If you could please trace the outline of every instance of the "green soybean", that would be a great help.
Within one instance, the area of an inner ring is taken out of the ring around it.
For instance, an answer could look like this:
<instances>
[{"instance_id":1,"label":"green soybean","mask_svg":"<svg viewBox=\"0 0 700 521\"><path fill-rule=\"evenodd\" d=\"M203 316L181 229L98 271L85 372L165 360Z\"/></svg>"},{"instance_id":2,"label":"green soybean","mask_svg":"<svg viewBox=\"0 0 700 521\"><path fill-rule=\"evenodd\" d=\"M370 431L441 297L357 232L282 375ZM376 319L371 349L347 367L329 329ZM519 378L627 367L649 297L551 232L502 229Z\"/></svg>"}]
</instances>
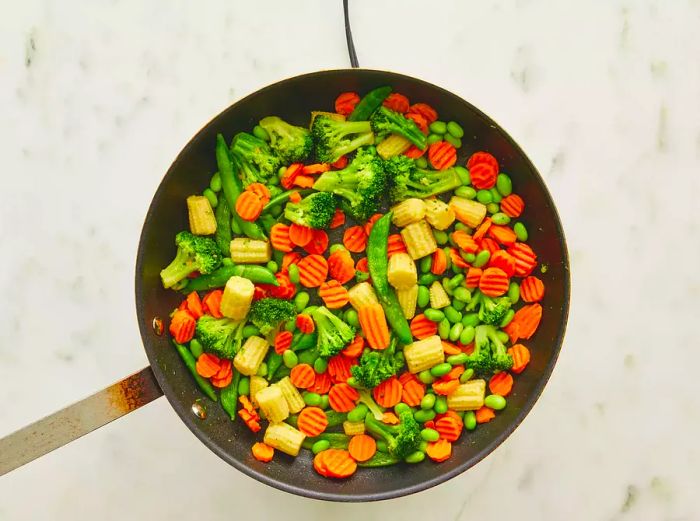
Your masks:
<instances>
[{"instance_id":1,"label":"green soybean","mask_svg":"<svg viewBox=\"0 0 700 521\"><path fill-rule=\"evenodd\" d=\"M324 358L320 357L315 360L313 367L315 372L321 374L326 372L328 365L328 361Z\"/></svg>"},{"instance_id":2,"label":"green soybean","mask_svg":"<svg viewBox=\"0 0 700 521\"><path fill-rule=\"evenodd\" d=\"M417 305L422 308L426 307L429 303L430 297L429 289L421 284L418 288Z\"/></svg>"},{"instance_id":3,"label":"green soybean","mask_svg":"<svg viewBox=\"0 0 700 521\"><path fill-rule=\"evenodd\" d=\"M435 121L429 125L429 129L431 133L436 134L445 134L448 130L448 126L445 122L441 121Z\"/></svg>"},{"instance_id":4,"label":"green soybean","mask_svg":"<svg viewBox=\"0 0 700 521\"><path fill-rule=\"evenodd\" d=\"M469 356L465 353L458 353L460 354L451 355L447 357L446 361L453 366L457 365L461 365L467 362Z\"/></svg>"},{"instance_id":5,"label":"green soybean","mask_svg":"<svg viewBox=\"0 0 700 521\"><path fill-rule=\"evenodd\" d=\"M482 189L483 190L479 190L476 194L476 197L479 202L486 205L492 202L492 195L490 191Z\"/></svg>"},{"instance_id":6,"label":"green soybean","mask_svg":"<svg viewBox=\"0 0 700 521\"><path fill-rule=\"evenodd\" d=\"M454 121L447 122L447 132L454 137L461 139L464 135L464 131L462 127L458 123Z\"/></svg>"},{"instance_id":7,"label":"green soybean","mask_svg":"<svg viewBox=\"0 0 700 521\"><path fill-rule=\"evenodd\" d=\"M416 464L422 462L425 458L425 453L421 451L417 451L410 454L404 458L404 462L411 464Z\"/></svg>"},{"instance_id":8,"label":"green soybean","mask_svg":"<svg viewBox=\"0 0 700 521\"><path fill-rule=\"evenodd\" d=\"M286 367L291 369L296 366L299 362L298 357L296 353L290 349L286 349L283 354L283 362Z\"/></svg>"},{"instance_id":9,"label":"green soybean","mask_svg":"<svg viewBox=\"0 0 700 521\"><path fill-rule=\"evenodd\" d=\"M214 192L218 192L220 191L222 187L221 180L219 172L216 172L212 177L210 181L210 187Z\"/></svg>"},{"instance_id":10,"label":"green soybean","mask_svg":"<svg viewBox=\"0 0 700 521\"><path fill-rule=\"evenodd\" d=\"M429 285L436 281L438 278L434 274L430 273L425 273L427 274L422 274L418 279L418 283L422 285Z\"/></svg>"},{"instance_id":11,"label":"green soybean","mask_svg":"<svg viewBox=\"0 0 700 521\"><path fill-rule=\"evenodd\" d=\"M190 342L189 347L190 351L195 358L199 358L203 352L203 348L200 342L195 338L193 338Z\"/></svg>"},{"instance_id":12,"label":"green soybean","mask_svg":"<svg viewBox=\"0 0 700 521\"><path fill-rule=\"evenodd\" d=\"M497 176L496 187L499 193L504 197L509 196L512 192L512 182L509 176L505 174L501 173Z\"/></svg>"},{"instance_id":13,"label":"green soybean","mask_svg":"<svg viewBox=\"0 0 700 521\"><path fill-rule=\"evenodd\" d=\"M424 410L420 409L414 413L414 418L417 422L421 423L425 423L427 421L433 420L437 413L433 410Z\"/></svg>"},{"instance_id":14,"label":"green soybean","mask_svg":"<svg viewBox=\"0 0 700 521\"><path fill-rule=\"evenodd\" d=\"M457 287L454 292L454 298L458 301L465 303L469 302L471 299L471 295L468 289L464 287Z\"/></svg>"},{"instance_id":15,"label":"green soybean","mask_svg":"<svg viewBox=\"0 0 700 521\"><path fill-rule=\"evenodd\" d=\"M447 401L445 396L437 396L436 399L435 405L433 410L437 414L444 414L447 412L448 408Z\"/></svg>"},{"instance_id":16,"label":"green soybean","mask_svg":"<svg viewBox=\"0 0 700 521\"><path fill-rule=\"evenodd\" d=\"M450 341L455 342L459 339L464 327L461 323L462 322L458 322L451 327L448 337Z\"/></svg>"},{"instance_id":17,"label":"green soybean","mask_svg":"<svg viewBox=\"0 0 700 521\"><path fill-rule=\"evenodd\" d=\"M445 141L451 144L457 149L461 148L462 144L462 143L461 139L453 137L452 135L447 134L443 136L444 141Z\"/></svg>"},{"instance_id":18,"label":"green soybean","mask_svg":"<svg viewBox=\"0 0 700 521\"><path fill-rule=\"evenodd\" d=\"M471 184L471 179L469 171L464 167L462 166L455 166L454 169L460 178L460 179L464 185L468 185Z\"/></svg>"},{"instance_id":19,"label":"green soybean","mask_svg":"<svg viewBox=\"0 0 700 521\"><path fill-rule=\"evenodd\" d=\"M330 441L328 440L318 440L312 445L311 450L315 455L326 450L330 448Z\"/></svg>"},{"instance_id":20,"label":"green soybean","mask_svg":"<svg viewBox=\"0 0 700 521\"><path fill-rule=\"evenodd\" d=\"M520 298L520 289L518 283L514 282L510 282L507 293L507 297L510 299L512 304L516 304Z\"/></svg>"},{"instance_id":21,"label":"green soybean","mask_svg":"<svg viewBox=\"0 0 700 521\"><path fill-rule=\"evenodd\" d=\"M412 412L410 406L402 402L399 402L394 408L394 412L398 415L399 415L405 412Z\"/></svg>"},{"instance_id":22,"label":"green soybean","mask_svg":"<svg viewBox=\"0 0 700 521\"><path fill-rule=\"evenodd\" d=\"M472 368L468 368L461 374L459 380L461 384L465 383L471 379L474 375L474 371Z\"/></svg>"},{"instance_id":23,"label":"green soybean","mask_svg":"<svg viewBox=\"0 0 700 521\"><path fill-rule=\"evenodd\" d=\"M493 224L500 225L505 225L509 224L511 220L509 216L502 212L496 212L491 218Z\"/></svg>"},{"instance_id":24,"label":"green soybean","mask_svg":"<svg viewBox=\"0 0 700 521\"><path fill-rule=\"evenodd\" d=\"M430 272L432 265L432 256L431 255L424 257L420 262L420 270L422 273L426 273Z\"/></svg>"},{"instance_id":25,"label":"green soybean","mask_svg":"<svg viewBox=\"0 0 700 521\"><path fill-rule=\"evenodd\" d=\"M329 399L328 395L322 395L321 397L321 401L319 405L319 407L325 410L329 408Z\"/></svg>"},{"instance_id":26,"label":"green soybean","mask_svg":"<svg viewBox=\"0 0 700 521\"><path fill-rule=\"evenodd\" d=\"M528 233L526 228L523 223L517 221L513 226L513 230L516 236L519 241L523 242L527 241L528 237Z\"/></svg>"},{"instance_id":27,"label":"green soybean","mask_svg":"<svg viewBox=\"0 0 700 521\"><path fill-rule=\"evenodd\" d=\"M217 196L215 192L209 188L208 188L203 191L203 195L206 197L210 204L212 208L216 208L218 204L218 200Z\"/></svg>"},{"instance_id":28,"label":"green soybean","mask_svg":"<svg viewBox=\"0 0 700 521\"><path fill-rule=\"evenodd\" d=\"M260 334L260 330L255 326L251 324L245 325L242 331L242 337L247 339L248 338L252 336L256 336Z\"/></svg>"},{"instance_id":29,"label":"green soybean","mask_svg":"<svg viewBox=\"0 0 700 521\"><path fill-rule=\"evenodd\" d=\"M296 264L290 264L288 267L288 275L291 282L295 284L298 284L300 279L300 275L298 267Z\"/></svg>"},{"instance_id":30,"label":"green soybean","mask_svg":"<svg viewBox=\"0 0 700 521\"><path fill-rule=\"evenodd\" d=\"M449 306L444 308L443 312L445 317L453 324L461 321L462 317L462 313L458 312L453 306Z\"/></svg>"},{"instance_id":31,"label":"green soybean","mask_svg":"<svg viewBox=\"0 0 700 521\"><path fill-rule=\"evenodd\" d=\"M433 409L435 402L436 398L434 394L430 393L426 393L423 397L420 404L420 408L424 410L429 410Z\"/></svg>"},{"instance_id":32,"label":"green soybean","mask_svg":"<svg viewBox=\"0 0 700 521\"><path fill-rule=\"evenodd\" d=\"M351 422L357 422L364 421L366 415L368 411L368 407L362 403L358 405L347 414L347 420Z\"/></svg>"},{"instance_id":33,"label":"green soybean","mask_svg":"<svg viewBox=\"0 0 700 521\"><path fill-rule=\"evenodd\" d=\"M442 140L442 136L437 134L429 134L427 138L427 144L429 145L437 142Z\"/></svg>"},{"instance_id":34,"label":"green soybean","mask_svg":"<svg viewBox=\"0 0 700 521\"><path fill-rule=\"evenodd\" d=\"M262 362L259 367L257 373L256 371L256 376L259 376L263 377L267 376L268 371L268 367L266 362Z\"/></svg>"},{"instance_id":35,"label":"green soybean","mask_svg":"<svg viewBox=\"0 0 700 521\"><path fill-rule=\"evenodd\" d=\"M456 230L463 231L469 233L470 228L465 224L460 222L458 222L454 225ZM457 244L452 244L455 245Z\"/></svg>"},{"instance_id":36,"label":"green soybean","mask_svg":"<svg viewBox=\"0 0 700 521\"><path fill-rule=\"evenodd\" d=\"M490 252L487 250L480 250L477 254L473 263L472 264L474 268L479 268L487 264L490 259Z\"/></svg>"},{"instance_id":37,"label":"green soybean","mask_svg":"<svg viewBox=\"0 0 700 521\"><path fill-rule=\"evenodd\" d=\"M311 406L317 407L321 402L321 395L316 393L310 392L305 392L303 395L303 399L306 405Z\"/></svg>"},{"instance_id":38,"label":"green soybean","mask_svg":"<svg viewBox=\"0 0 700 521\"><path fill-rule=\"evenodd\" d=\"M308 304L310 299L310 294L304 291L300 291L295 297L294 302L297 313L301 313L305 309Z\"/></svg>"},{"instance_id":39,"label":"green soybean","mask_svg":"<svg viewBox=\"0 0 700 521\"><path fill-rule=\"evenodd\" d=\"M467 253L461 256L465 259L465 261L471 264L475 261L476 257L475 254L471 253Z\"/></svg>"},{"instance_id":40,"label":"green soybean","mask_svg":"<svg viewBox=\"0 0 700 521\"><path fill-rule=\"evenodd\" d=\"M464 326L464 328L460 334L459 339L460 343L465 344L469 344L474 340L475 334L475 327L471 326Z\"/></svg>"},{"instance_id":41,"label":"green soybean","mask_svg":"<svg viewBox=\"0 0 700 521\"><path fill-rule=\"evenodd\" d=\"M428 167L428 162L427 160L423 155L415 160L415 163L418 168L420 168L424 169Z\"/></svg>"},{"instance_id":42,"label":"green soybean","mask_svg":"<svg viewBox=\"0 0 700 521\"><path fill-rule=\"evenodd\" d=\"M278 269L278 265L277 264L274 260L270 260L266 265L267 269L269 269L271 272L276 273Z\"/></svg>"},{"instance_id":43,"label":"green soybean","mask_svg":"<svg viewBox=\"0 0 700 521\"><path fill-rule=\"evenodd\" d=\"M467 430L471 431L475 429L477 424L476 419L476 417L474 411L466 411L464 417L464 425Z\"/></svg>"},{"instance_id":44,"label":"green soybean","mask_svg":"<svg viewBox=\"0 0 700 521\"><path fill-rule=\"evenodd\" d=\"M359 318L357 311L353 309L350 309L345 312L345 322L352 326L356 328L360 327Z\"/></svg>"},{"instance_id":45,"label":"green soybean","mask_svg":"<svg viewBox=\"0 0 700 521\"><path fill-rule=\"evenodd\" d=\"M461 186L455 190L455 195L469 199L473 199L475 194L475 192L473 188L469 186Z\"/></svg>"},{"instance_id":46,"label":"green soybean","mask_svg":"<svg viewBox=\"0 0 700 521\"><path fill-rule=\"evenodd\" d=\"M464 282L465 278L464 274L461 273L456 275L451 278L449 283L451 288L455 288L457 287Z\"/></svg>"},{"instance_id":47,"label":"green soybean","mask_svg":"<svg viewBox=\"0 0 700 521\"><path fill-rule=\"evenodd\" d=\"M432 367L430 370L431 375L437 378L441 377L445 375L450 372L452 368L451 364L447 363L448 362L443 362Z\"/></svg>"},{"instance_id":48,"label":"green soybean","mask_svg":"<svg viewBox=\"0 0 700 521\"><path fill-rule=\"evenodd\" d=\"M512 320L514 318L515 312L513 309L509 309L506 313L503 318L499 324L500 327L504 327L508 325Z\"/></svg>"},{"instance_id":49,"label":"green soybean","mask_svg":"<svg viewBox=\"0 0 700 521\"><path fill-rule=\"evenodd\" d=\"M461 312L466 306L466 302L458 300L456 298L452 300L452 305L456 310ZM455 290L455 294L456 292L458 290Z\"/></svg>"},{"instance_id":50,"label":"green soybean","mask_svg":"<svg viewBox=\"0 0 700 521\"><path fill-rule=\"evenodd\" d=\"M494 202L491 202L486 205L488 214L491 215L498 213L500 210L500 205Z\"/></svg>"},{"instance_id":51,"label":"green soybean","mask_svg":"<svg viewBox=\"0 0 700 521\"><path fill-rule=\"evenodd\" d=\"M470 326L474 327L479 324L480 320L478 314L479 313L470 313L463 316L462 323L465 327L469 327Z\"/></svg>"},{"instance_id":52,"label":"green soybean","mask_svg":"<svg viewBox=\"0 0 700 521\"><path fill-rule=\"evenodd\" d=\"M496 332L497 338L503 343L505 343L509 341L509 337L508 334L503 331L499 330L497 331Z\"/></svg>"},{"instance_id":53,"label":"green soybean","mask_svg":"<svg viewBox=\"0 0 700 521\"><path fill-rule=\"evenodd\" d=\"M430 320L430 321L438 323L445 319L445 314L441 310L430 308L424 310L424 316Z\"/></svg>"},{"instance_id":54,"label":"green soybean","mask_svg":"<svg viewBox=\"0 0 700 521\"><path fill-rule=\"evenodd\" d=\"M270 137L268 133L265 129L258 125L256 125L253 129L252 133L261 140L268 141L270 140Z\"/></svg>"},{"instance_id":55,"label":"green soybean","mask_svg":"<svg viewBox=\"0 0 700 521\"><path fill-rule=\"evenodd\" d=\"M447 319L443 319L438 325L438 333L441 339L446 340L449 336L451 328L451 324L450 323Z\"/></svg>"},{"instance_id":56,"label":"green soybean","mask_svg":"<svg viewBox=\"0 0 700 521\"><path fill-rule=\"evenodd\" d=\"M489 190L492 196L492 202L495 203L500 203L503 197L501 195L495 187Z\"/></svg>"},{"instance_id":57,"label":"green soybean","mask_svg":"<svg viewBox=\"0 0 700 521\"><path fill-rule=\"evenodd\" d=\"M495 410L503 410L506 406L506 399L502 396L497 394L493 394L488 396L484 399L484 405L491 408Z\"/></svg>"},{"instance_id":58,"label":"green soybean","mask_svg":"<svg viewBox=\"0 0 700 521\"><path fill-rule=\"evenodd\" d=\"M437 243L438 244L442 246L448 242L448 237L447 233L444 232L439 230L433 230L433 234L435 239Z\"/></svg>"},{"instance_id":59,"label":"green soybean","mask_svg":"<svg viewBox=\"0 0 700 521\"><path fill-rule=\"evenodd\" d=\"M250 381L248 376L245 376L240 379L238 386L238 394L241 395L248 396L250 391Z\"/></svg>"},{"instance_id":60,"label":"green soybean","mask_svg":"<svg viewBox=\"0 0 700 521\"><path fill-rule=\"evenodd\" d=\"M431 375L429 370L425 370L418 373L418 379L423 383L427 385L432 384L435 380L433 376Z\"/></svg>"},{"instance_id":61,"label":"green soybean","mask_svg":"<svg viewBox=\"0 0 700 521\"><path fill-rule=\"evenodd\" d=\"M345 246L341 244L333 244L332 246L331 244L329 251L331 254L336 252L337 251L342 250L346 250Z\"/></svg>"},{"instance_id":62,"label":"green soybean","mask_svg":"<svg viewBox=\"0 0 700 521\"><path fill-rule=\"evenodd\" d=\"M438 441L440 437L440 433L436 430L431 428L425 428L421 430L420 435L422 439L429 442L433 442Z\"/></svg>"},{"instance_id":63,"label":"green soybean","mask_svg":"<svg viewBox=\"0 0 700 521\"><path fill-rule=\"evenodd\" d=\"M453 292L452 286L449 283L450 279L446 277L442 279L441 283L446 293L450 296L452 296Z\"/></svg>"}]
</instances>

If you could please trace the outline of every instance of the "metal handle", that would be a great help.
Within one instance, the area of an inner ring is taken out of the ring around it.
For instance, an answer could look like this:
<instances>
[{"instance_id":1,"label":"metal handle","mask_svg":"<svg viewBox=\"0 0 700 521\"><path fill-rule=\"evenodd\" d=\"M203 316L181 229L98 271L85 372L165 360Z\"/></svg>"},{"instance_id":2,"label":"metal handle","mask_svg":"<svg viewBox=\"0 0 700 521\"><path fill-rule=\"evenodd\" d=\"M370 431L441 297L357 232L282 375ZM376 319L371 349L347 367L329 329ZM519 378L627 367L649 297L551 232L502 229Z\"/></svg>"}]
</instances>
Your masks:
<instances>
[{"instance_id":1,"label":"metal handle","mask_svg":"<svg viewBox=\"0 0 700 521\"><path fill-rule=\"evenodd\" d=\"M359 68L359 63L353 41L350 25L349 13L348 0L343 0L344 19L345 25L346 41L348 49L349 57L352 68Z\"/></svg>"},{"instance_id":2,"label":"metal handle","mask_svg":"<svg viewBox=\"0 0 700 521\"><path fill-rule=\"evenodd\" d=\"M78 438L110 422L151 402L163 394L150 367L146 367L140 371L82 400L52 414L9 435L0 439L0 476L5 474Z\"/></svg>"}]
</instances>

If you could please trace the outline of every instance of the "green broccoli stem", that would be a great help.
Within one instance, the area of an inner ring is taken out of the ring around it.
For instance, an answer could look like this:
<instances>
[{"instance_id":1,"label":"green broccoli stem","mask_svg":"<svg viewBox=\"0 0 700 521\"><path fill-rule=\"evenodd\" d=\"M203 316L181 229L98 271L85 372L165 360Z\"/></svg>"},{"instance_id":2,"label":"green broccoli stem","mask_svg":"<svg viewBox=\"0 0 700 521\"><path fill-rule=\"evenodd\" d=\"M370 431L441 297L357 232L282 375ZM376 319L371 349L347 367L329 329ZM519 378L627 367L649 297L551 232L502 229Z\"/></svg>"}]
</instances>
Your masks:
<instances>
[{"instance_id":1,"label":"green broccoli stem","mask_svg":"<svg viewBox=\"0 0 700 521\"><path fill-rule=\"evenodd\" d=\"M178 248L176 255L172 262L160 272L164 288L170 288L187 277L196 270L196 266L191 262L191 258L189 254L184 252L182 248Z\"/></svg>"},{"instance_id":2,"label":"green broccoli stem","mask_svg":"<svg viewBox=\"0 0 700 521\"><path fill-rule=\"evenodd\" d=\"M369 390L362 388L358 389L359 397L359 402L365 404L368 408L370 412L372 417L378 421L382 420L384 412L375 401L371 395Z\"/></svg>"},{"instance_id":3,"label":"green broccoli stem","mask_svg":"<svg viewBox=\"0 0 700 521\"><path fill-rule=\"evenodd\" d=\"M341 157L357 149L362 146L370 145L374 143L374 134L371 133L367 134L363 134L349 141L346 145L342 145L335 149L335 153L336 161ZM356 124L360 124L365 122L359 122ZM366 126L369 126L368 122ZM363 131L368 132L369 130Z\"/></svg>"}]
</instances>

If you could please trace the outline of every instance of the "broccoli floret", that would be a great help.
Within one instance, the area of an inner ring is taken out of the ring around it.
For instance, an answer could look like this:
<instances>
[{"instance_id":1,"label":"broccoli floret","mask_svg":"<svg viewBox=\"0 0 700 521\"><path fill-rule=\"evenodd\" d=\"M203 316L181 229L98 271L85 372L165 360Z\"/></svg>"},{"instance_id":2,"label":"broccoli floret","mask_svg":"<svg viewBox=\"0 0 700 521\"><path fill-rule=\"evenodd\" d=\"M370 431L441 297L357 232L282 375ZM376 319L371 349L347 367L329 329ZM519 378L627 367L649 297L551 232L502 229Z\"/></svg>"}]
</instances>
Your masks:
<instances>
[{"instance_id":1,"label":"broccoli floret","mask_svg":"<svg viewBox=\"0 0 700 521\"><path fill-rule=\"evenodd\" d=\"M359 385L367 389L372 389L382 382L395 375L400 370L403 365L403 361L395 356L396 338L392 337L391 345L386 349L380 351L376 350L371 350L363 354L359 360L359 364L351 367L351 373Z\"/></svg>"},{"instance_id":2,"label":"broccoli floret","mask_svg":"<svg viewBox=\"0 0 700 521\"><path fill-rule=\"evenodd\" d=\"M415 420L411 411L405 411L399 414L400 423L395 426L390 426L379 421L370 413L366 414L365 423L367 431L382 440L386 442L389 452L396 457L401 459L418 450L421 441L419 424Z\"/></svg>"},{"instance_id":3,"label":"broccoli floret","mask_svg":"<svg viewBox=\"0 0 700 521\"><path fill-rule=\"evenodd\" d=\"M280 158L284 164L289 164L295 162L300 162L306 160L311 154L313 145L310 132L305 128L291 125L280 118L275 116L271 116L261 119L259 125L270 135L270 145L272 149Z\"/></svg>"},{"instance_id":4,"label":"broccoli floret","mask_svg":"<svg viewBox=\"0 0 700 521\"><path fill-rule=\"evenodd\" d=\"M277 175L278 170L281 165L280 161L267 143L251 134L240 132L234 138L231 147L231 151L232 159L239 169L239 175L245 187L256 182L267 185L272 177Z\"/></svg>"},{"instance_id":5,"label":"broccoli floret","mask_svg":"<svg viewBox=\"0 0 700 521\"><path fill-rule=\"evenodd\" d=\"M242 344L245 321L236 321L226 318L215 318L209 315L204 315L197 320L195 332L196 337L200 342L205 351L212 353L221 358L233 358L238 351Z\"/></svg>"},{"instance_id":6,"label":"broccoli floret","mask_svg":"<svg viewBox=\"0 0 700 521\"><path fill-rule=\"evenodd\" d=\"M379 135L391 133L399 135L403 137L422 150L427 146L427 138L414 121L397 112L382 106L377 109L370 118L371 127L375 134Z\"/></svg>"},{"instance_id":7,"label":"broccoli floret","mask_svg":"<svg viewBox=\"0 0 700 521\"><path fill-rule=\"evenodd\" d=\"M294 223L313 228L321 229L327 227L330 223L335 213L336 203L335 198L332 193L322 192L317 192L309 195L297 203L288 202L286 206L284 214L285 218Z\"/></svg>"},{"instance_id":8,"label":"broccoli floret","mask_svg":"<svg viewBox=\"0 0 700 521\"><path fill-rule=\"evenodd\" d=\"M418 168L413 160L403 155L399 155L391 158L383 163L391 186L390 197L395 203L410 198L416 198L423 199L458 188L462 183L460 178L456 171L452 168L439 171Z\"/></svg>"},{"instance_id":9,"label":"broccoli floret","mask_svg":"<svg viewBox=\"0 0 700 521\"><path fill-rule=\"evenodd\" d=\"M496 328L491 325L480 325L475 328L475 345L473 353L469 357L467 361L467 367L472 368L478 376L488 377L498 372L511 369L513 362L512 356L508 354L505 346L498 337Z\"/></svg>"},{"instance_id":10,"label":"broccoli floret","mask_svg":"<svg viewBox=\"0 0 700 521\"><path fill-rule=\"evenodd\" d=\"M359 150L356 156L346 168L340 170L324 172L314 184L313 189L325 192L331 192L341 198L341 205L346 212L359 221L366 221L370 216L379 211L382 196L386 188L387 179L381 159L377 156L375 147L369 147Z\"/></svg>"},{"instance_id":11,"label":"broccoli floret","mask_svg":"<svg viewBox=\"0 0 700 521\"><path fill-rule=\"evenodd\" d=\"M314 320L318 334L317 345L320 356L325 357L330 357L337 354L350 342L354 339L355 333L355 329L330 312L326 307L320 306L314 310L311 314Z\"/></svg>"},{"instance_id":12,"label":"broccoli floret","mask_svg":"<svg viewBox=\"0 0 700 521\"><path fill-rule=\"evenodd\" d=\"M260 331L262 335L266 335L276 328L284 321L295 319L296 315L294 304L290 301L277 298L263 298L253 303L250 310L248 318Z\"/></svg>"},{"instance_id":13,"label":"broccoli floret","mask_svg":"<svg viewBox=\"0 0 700 521\"><path fill-rule=\"evenodd\" d=\"M374 140L374 135L369 121L349 121L335 120L325 115L317 115L312 122L311 132L316 160L323 163L333 163L343 156L363 146L372 144Z\"/></svg>"},{"instance_id":14,"label":"broccoli floret","mask_svg":"<svg viewBox=\"0 0 700 521\"><path fill-rule=\"evenodd\" d=\"M192 273L198 271L203 274L209 274L220 266L222 259L221 253L216 242L212 238L196 236L189 232L185 231L176 234L175 243L177 247L177 254L172 262L160 272L164 288L171 288Z\"/></svg>"},{"instance_id":15,"label":"broccoli floret","mask_svg":"<svg viewBox=\"0 0 700 521\"><path fill-rule=\"evenodd\" d=\"M507 297L492 298L482 294L480 297L480 306L478 314L479 318L484 324L493 325L497 325L501 322L511 306L511 300Z\"/></svg>"},{"instance_id":16,"label":"broccoli floret","mask_svg":"<svg viewBox=\"0 0 700 521\"><path fill-rule=\"evenodd\" d=\"M370 412L374 417L377 421L382 421L384 412L383 410L376 402L373 398L370 390L368 389L361 388L357 390L359 394L359 402L365 404L368 408Z\"/></svg>"}]
</instances>

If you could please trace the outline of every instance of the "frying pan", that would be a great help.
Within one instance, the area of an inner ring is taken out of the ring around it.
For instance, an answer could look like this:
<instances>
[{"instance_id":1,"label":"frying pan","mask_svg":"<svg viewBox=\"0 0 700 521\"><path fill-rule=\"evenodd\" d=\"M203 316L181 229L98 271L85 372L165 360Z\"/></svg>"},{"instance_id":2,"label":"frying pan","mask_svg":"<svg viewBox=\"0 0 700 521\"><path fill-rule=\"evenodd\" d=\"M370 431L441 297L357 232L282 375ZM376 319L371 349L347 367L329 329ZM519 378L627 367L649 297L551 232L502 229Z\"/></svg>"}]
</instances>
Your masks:
<instances>
[{"instance_id":1,"label":"frying pan","mask_svg":"<svg viewBox=\"0 0 700 521\"><path fill-rule=\"evenodd\" d=\"M0 471L1 475L159 397L163 393L184 423L205 445L232 466L262 482L288 492L318 499L341 501L367 501L393 498L423 490L452 478L479 462L508 437L533 407L550 376L562 344L569 306L569 264L564 236L556 208L539 173L521 149L501 127L474 106L442 88L408 76L378 70L350 69L310 73L284 80L264 88L235 103L204 126L181 151L160 184L148 210L142 231L136 263L135 292L139 328L150 366L120 382L0 440ZM329 109L340 91L365 92L380 85L391 85L394 90L433 106L439 114L461 123L465 132L458 161L461 165L474 150L487 150L496 156L503 171L511 175L515 189L525 199L527 207L522 220L531 232L529 241L545 270L540 275L547 289L541 325L529 345L533 357L527 370L519 376L507 406L494 420L467 434L454 446L453 457L441 464L428 463L361 470L350 479L340 482L323 478L312 470L311 453L305 450L295 459L279 453L268 465L254 460L249 449L255 438L240 421L232 422L220 406L204 398L163 331L164 318L179 304L182 295L162 289L159 272L175 256L174 235L188 226L183 200L193 193L201 193L216 166L214 147L217 132L229 137L240 131L249 130L264 115L277 115L300 126L308 122L309 111Z\"/></svg>"}]
</instances>

